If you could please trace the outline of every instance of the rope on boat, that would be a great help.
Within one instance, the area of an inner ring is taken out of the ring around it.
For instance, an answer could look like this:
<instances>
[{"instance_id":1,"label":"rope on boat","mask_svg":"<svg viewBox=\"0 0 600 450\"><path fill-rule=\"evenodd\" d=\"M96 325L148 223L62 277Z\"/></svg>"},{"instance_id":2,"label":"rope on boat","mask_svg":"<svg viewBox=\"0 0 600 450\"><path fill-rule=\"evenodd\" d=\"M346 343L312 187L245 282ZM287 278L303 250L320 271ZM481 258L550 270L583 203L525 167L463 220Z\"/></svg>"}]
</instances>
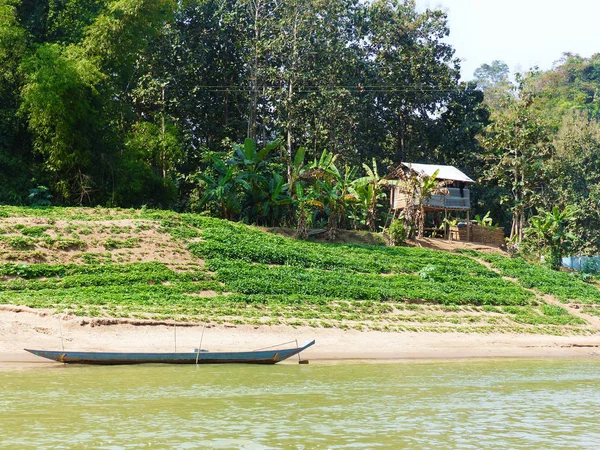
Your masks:
<instances>
[{"instance_id":1,"label":"rope on boat","mask_svg":"<svg viewBox=\"0 0 600 450\"><path fill-rule=\"evenodd\" d=\"M301 362L300 352L297 353L299 362L300 364ZM298 344L298 340L296 338L295 341L297 350L299 348Z\"/></svg>"},{"instance_id":2,"label":"rope on boat","mask_svg":"<svg viewBox=\"0 0 600 450\"><path fill-rule=\"evenodd\" d=\"M203 337L206 325L205 323L202 330L202 332L200 342L197 353L196 360L196 365L198 364L199 356L200 352L201 352Z\"/></svg>"},{"instance_id":3,"label":"rope on boat","mask_svg":"<svg viewBox=\"0 0 600 450\"><path fill-rule=\"evenodd\" d=\"M258 351L265 350L277 347L284 345L289 344L296 342L297 349L298 347L297 340L293 340L291 341L290 341L282 343L267 347L265 347L254 350L252 351Z\"/></svg>"},{"instance_id":4,"label":"rope on boat","mask_svg":"<svg viewBox=\"0 0 600 450\"><path fill-rule=\"evenodd\" d=\"M59 325L61 340L62 351L64 352L64 342L62 326L62 322L61 317L58 318L59 322Z\"/></svg>"}]
</instances>

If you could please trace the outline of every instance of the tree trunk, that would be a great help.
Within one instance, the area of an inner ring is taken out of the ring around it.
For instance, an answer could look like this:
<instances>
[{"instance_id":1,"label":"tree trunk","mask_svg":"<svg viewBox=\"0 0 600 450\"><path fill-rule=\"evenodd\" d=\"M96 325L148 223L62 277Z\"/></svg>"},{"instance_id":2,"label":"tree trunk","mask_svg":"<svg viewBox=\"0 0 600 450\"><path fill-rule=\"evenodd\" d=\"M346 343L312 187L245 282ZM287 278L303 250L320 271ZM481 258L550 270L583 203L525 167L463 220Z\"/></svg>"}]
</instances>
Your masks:
<instances>
[{"instance_id":1,"label":"tree trunk","mask_svg":"<svg viewBox=\"0 0 600 450\"><path fill-rule=\"evenodd\" d=\"M308 238L307 221L305 209L302 206L300 209L297 227L296 233L296 237L298 237L303 240L305 240Z\"/></svg>"},{"instance_id":2,"label":"tree trunk","mask_svg":"<svg viewBox=\"0 0 600 450\"><path fill-rule=\"evenodd\" d=\"M291 125L291 121L290 117L292 112L288 111L288 118L287 141L286 155L287 169L287 178L289 184L292 179L292 138ZM293 81L290 79L288 94L288 104L291 105L291 103L293 92Z\"/></svg>"},{"instance_id":3,"label":"tree trunk","mask_svg":"<svg viewBox=\"0 0 600 450\"><path fill-rule=\"evenodd\" d=\"M423 205L421 204L419 208L418 215L418 221L417 219L418 225L418 238L422 239L424 236L424 229L425 213Z\"/></svg>"},{"instance_id":4,"label":"tree trunk","mask_svg":"<svg viewBox=\"0 0 600 450\"><path fill-rule=\"evenodd\" d=\"M398 144L399 156L400 162L405 161L406 156L405 141L405 136L406 132L405 127L404 117L401 113L398 116L398 135L397 140L398 138L397 146Z\"/></svg>"},{"instance_id":5,"label":"tree trunk","mask_svg":"<svg viewBox=\"0 0 600 450\"><path fill-rule=\"evenodd\" d=\"M372 201L368 211L366 220L366 224L369 230L376 233L376 219L377 197L377 191L378 190L374 189Z\"/></svg>"},{"instance_id":6,"label":"tree trunk","mask_svg":"<svg viewBox=\"0 0 600 450\"><path fill-rule=\"evenodd\" d=\"M339 233L339 214L333 211L328 218L328 225L326 235L327 240L332 241L336 239Z\"/></svg>"},{"instance_id":7,"label":"tree trunk","mask_svg":"<svg viewBox=\"0 0 600 450\"><path fill-rule=\"evenodd\" d=\"M226 89L224 96L224 115L223 120L225 129L227 126L228 128L229 116L229 94L227 90Z\"/></svg>"},{"instance_id":8,"label":"tree trunk","mask_svg":"<svg viewBox=\"0 0 600 450\"><path fill-rule=\"evenodd\" d=\"M162 98L161 131L162 145L160 158L161 160L162 172L162 176L164 180L166 177L166 149L164 148L165 138L165 131L166 133L165 124L165 91L166 83L162 83Z\"/></svg>"},{"instance_id":9,"label":"tree trunk","mask_svg":"<svg viewBox=\"0 0 600 450\"><path fill-rule=\"evenodd\" d=\"M294 21L292 36L292 41L291 70L288 82L288 101L287 148L287 175L288 183L290 183L292 179L292 162L293 158L292 143L292 119L293 113L292 102L294 90L294 83L296 67L297 39L297 34L298 30L297 25L299 11L296 11L296 15Z\"/></svg>"},{"instance_id":10,"label":"tree trunk","mask_svg":"<svg viewBox=\"0 0 600 450\"><path fill-rule=\"evenodd\" d=\"M262 5L261 0L257 0L255 3L254 16L254 37L252 61L250 71L250 102L248 116L248 122L247 137L251 139L256 139L256 134L257 108L258 104L258 66L259 52L258 48L260 37L260 26L259 21Z\"/></svg>"}]
</instances>

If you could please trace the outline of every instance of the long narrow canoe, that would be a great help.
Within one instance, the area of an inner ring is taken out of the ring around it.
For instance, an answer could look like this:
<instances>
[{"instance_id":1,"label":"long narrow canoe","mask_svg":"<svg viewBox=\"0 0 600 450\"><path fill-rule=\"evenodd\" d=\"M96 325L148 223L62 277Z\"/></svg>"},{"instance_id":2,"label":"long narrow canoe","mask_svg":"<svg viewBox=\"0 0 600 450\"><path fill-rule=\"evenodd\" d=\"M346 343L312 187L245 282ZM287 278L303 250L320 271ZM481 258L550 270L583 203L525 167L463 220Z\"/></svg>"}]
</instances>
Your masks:
<instances>
[{"instance_id":1,"label":"long narrow canoe","mask_svg":"<svg viewBox=\"0 0 600 450\"><path fill-rule=\"evenodd\" d=\"M52 351L24 349L35 355L63 363L91 364L104 365L147 364L218 364L229 363L252 364L274 364L296 355L314 344L315 340L307 342L300 347L281 349L272 349L242 352L212 352L206 351L183 353L137 353L61 351Z\"/></svg>"}]
</instances>

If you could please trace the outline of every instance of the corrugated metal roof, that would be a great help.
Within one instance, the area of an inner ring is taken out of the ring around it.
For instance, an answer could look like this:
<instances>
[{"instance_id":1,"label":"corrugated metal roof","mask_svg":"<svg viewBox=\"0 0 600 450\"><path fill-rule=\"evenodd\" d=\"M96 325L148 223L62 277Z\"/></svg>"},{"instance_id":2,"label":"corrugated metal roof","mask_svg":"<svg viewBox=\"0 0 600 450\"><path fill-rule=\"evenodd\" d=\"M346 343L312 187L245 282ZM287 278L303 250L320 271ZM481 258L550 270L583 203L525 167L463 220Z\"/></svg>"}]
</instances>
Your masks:
<instances>
[{"instance_id":1,"label":"corrugated metal roof","mask_svg":"<svg viewBox=\"0 0 600 450\"><path fill-rule=\"evenodd\" d=\"M436 170L440 170L436 178L439 179L474 183L472 179L458 169L452 166L429 164L407 163L402 162L402 165L420 173L430 176L434 174Z\"/></svg>"}]
</instances>

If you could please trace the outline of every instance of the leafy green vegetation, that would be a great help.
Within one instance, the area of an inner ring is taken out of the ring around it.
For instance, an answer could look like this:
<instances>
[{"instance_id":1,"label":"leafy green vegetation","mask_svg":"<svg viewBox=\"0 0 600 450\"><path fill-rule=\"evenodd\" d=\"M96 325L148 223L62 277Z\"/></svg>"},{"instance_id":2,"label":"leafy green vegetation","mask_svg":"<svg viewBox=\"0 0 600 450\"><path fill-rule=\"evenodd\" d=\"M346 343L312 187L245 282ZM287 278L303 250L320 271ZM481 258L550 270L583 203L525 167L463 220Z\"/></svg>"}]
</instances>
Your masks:
<instances>
[{"instance_id":1,"label":"leafy green vegetation","mask_svg":"<svg viewBox=\"0 0 600 450\"><path fill-rule=\"evenodd\" d=\"M47 230L52 227L46 226L32 226L28 227L25 227L20 230L22 234L26 236L41 237L45 232Z\"/></svg>"},{"instance_id":2,"label":"leafy green vegetation","mask_svg":"<svg viewBox=\"0 0 600 450\"><path fill-rule=\"evenodd\" d=\"M25 250L33 248L35 245L35 240L30 238L18 236L16 237L11 237L2 239L12 248L19 250Z\"/></svg>"},{"instance_id":3,"label":"leafy green vegetation","mask_svg":"<svg viewBox=\"0 0 600 450\"><path fill-rule=\"evenodd\" d=\"M501 60L480 66L472 82L459 82L460 62L444 37L450 32L447 14L438 8L418 8L415 1L281 0L212 2L163 0L110 0L31 2L11 0L2 3L0 17L0 202L42 208L52 205L150 206L207 214L264 226L296 228L298 237L307 238L309 229L327 228L327 237L334 238L340 229L380 230L386 219L386 190L392 185L413 196L418 207L404 211L405 231L422 236L427 215L423 202L442 187L434 175L408 187L394 171L400 160L455 165L485 183L473 186L473 213L489 213L506 228L512 250L527 249L558 270L562 254L597 254L600 249L600 108L596 97L600 87L600 55L585 58L569 52L551 69L512 75ZM92 233L88 228L56 237L50 224L8 224L0 228L0 235L20 233L1 242L14 251L29 251L44 245L39 241L49 235L57 249L85 250L78 237ZM136 247L131 237L106 241L106 250ZM186 225L170 233L178 239L197 239L199 232ZM118 237L141 228L115 223L106 231ZM102 212L108 220L124 213L110 210Z\"/></svg>"},{"instance_id":4,"label":"leafy green vegetation","mask_svg":"<svg viewBox=\"0 0 600 450\"><path fill-rule=\"evenodd\" d=\"M145 247L146 242L135 237L137 230L151 231L179 246L191 262L147 262L120 264L111 252L81 252L76 259L77 263L0 263L0 302L47 308L82 316L257 324L281 324L360 329L430 331L561 333L586 333L590 330L586 321L569 313L566 309L548 303L527 288L534 287L537 292L558 292L568 284L553 271L529 264L522 260L474 252L452 253L413 247L395 247L320 243L291 239L249 226L198 215L146 210L87 210L63 208L37 209L0 207L5 216L23 218L37 211L36 221L57 222L55 233L79 233L81 239L98 239L79 231L89 229L114 234L114 238L100 240L97 245L131 243ZM69 242L74 238L29 237L18 234L19 238L35 240L37 247L20 251L31 254L47 250L57 251L56 242ZM513 282L502 277L538 277L545 273L545 283L534 286ZM570 275L559 273L569 280L571 289L596 289L592 285ZM128 228L110 221L135 220L136 225ZM491 270L476 259L491 262ZM14 228L5 239L19 231ZM559 297L566 302L574 297Z\"/></svg>"},{"instance_id":5,"label":"leafy green vegetation","mask_svg":"<svg viewBox=\"0 0 600 450\"><path fill-rule=\"evenodd\" d=\"M103 243L104 247L108 250L127 248L135 248L140 246L140 238L131 238L122 240L120 239L115 239L109 238Z\"/></svg>"},{"instance_id":6,"label":"leafy green vegetation","mask_svg":"<svg viewBox=\"0 0 600 450\"><path fill-rule=\"evenodd\" d=\"M499 269L503 276L517 279L520 284L525 288L534 289L539 292L545 294L549 294L566 303L575 301L581 303L600 303L600 290L595 286L585 282L575 273L559 272L540 266L528 263L523 258L508 258L500 255L484 254L480 254L481 259L492 263L492 267Z\"/></svg>"}]
</instances>

